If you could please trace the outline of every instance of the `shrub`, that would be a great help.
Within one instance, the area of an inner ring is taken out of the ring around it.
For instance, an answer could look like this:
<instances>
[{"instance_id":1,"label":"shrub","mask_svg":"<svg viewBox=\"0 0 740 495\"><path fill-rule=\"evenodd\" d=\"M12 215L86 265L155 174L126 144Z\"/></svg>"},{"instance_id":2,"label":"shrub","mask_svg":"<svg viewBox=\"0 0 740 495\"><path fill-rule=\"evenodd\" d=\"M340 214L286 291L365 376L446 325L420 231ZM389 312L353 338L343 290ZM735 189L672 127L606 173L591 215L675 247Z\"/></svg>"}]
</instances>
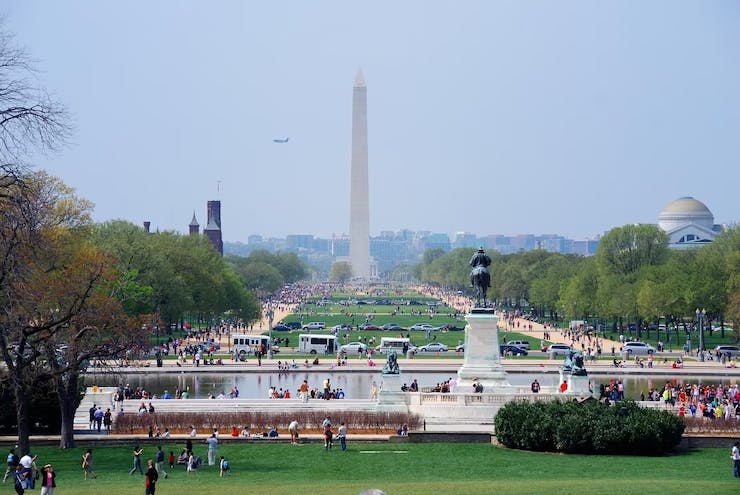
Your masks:
<instances>
[{"instance_id":1,"label":"shrub","mask_svg":"<svg viewBox=\"0 0 740 495\"><path fill-rule=\"evenodd\" d=\"M669 412L638 407L637 403L624 401L611 406L595 401L578 402L572 401L566 402L555 401L548 403L512 402L501 408L495 418L495 427L498 440L507 447L528 450L591 454L620 454L659 455L671 450L680 442L685 426L682 420Z\"/></svg>"},{"instance_id":2,"label":"shrub","mask_svg":"<svg viewBox=\"0 0 740 495\"><path fill-rule=\"evenodd\" d=\"M141 414L126 414L118 418L114 424L116 432L129 433L146 431L151 426L159 426L162 431L166 426L173 433L186 433L190 431L190 425L194 425L199 430L205 431L217 428L222 431L230 431L233 426L241 427L246 426L255 431L266 431L274 425L279 429L286 429L291 421L297 420L304 430L320 430L327 411L303 411L292 412L288 411L274 412L231 411L227 412L160 412ZM338 424L341 420L354 430L365 430L381 432L396 431L401 425L406 424L412 429L418 429L422 423L417 415L388 412L349 411L337 411L330 413L334 422Z\"/></svg>"}]
</instances>

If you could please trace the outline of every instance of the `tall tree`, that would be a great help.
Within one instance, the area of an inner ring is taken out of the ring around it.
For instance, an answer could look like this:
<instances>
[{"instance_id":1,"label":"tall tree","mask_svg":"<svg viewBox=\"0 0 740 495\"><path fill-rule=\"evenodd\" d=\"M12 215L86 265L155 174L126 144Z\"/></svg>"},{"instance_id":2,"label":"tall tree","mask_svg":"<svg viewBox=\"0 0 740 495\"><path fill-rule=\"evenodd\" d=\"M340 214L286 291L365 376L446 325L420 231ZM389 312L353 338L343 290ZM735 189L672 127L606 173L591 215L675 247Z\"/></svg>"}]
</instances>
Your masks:
<instances>
[{"instance_id":1,"label":"tall tree","mask_svg":"<svg viewBox=\"0 0 740 495\"><path fill-rule=\"evenodd\" d=\"M19 447L28 452L30 427L28 419L27 371L31 369L39 353L31 344L44 329L32 329L28 316L18 312L18 296L23 295L22 284L33 273L29 265L40 241L45 240L45 232L54 227L49 208L56 205L43 202L43 195L37 184L29 184L23 168L31 154L38 151L52 151L65 142L70 130L67 113L63 106L54 101L43 88L38 87L35 70L27 53L16 45L13 36L0 30L0 212L0 308L0 352L15 395L18 421Z\"/></svg>"},{"instance_id":2,"label":"tall tree","mask_svg":"<svg viewBox=\"0 0 740 495\"><path fill-rule=\"evenodd\" d=\"M603 273L618 275L627 275L634 274L644 267L663 263L668 255L667 234L655 225L626 225L611 230L600 240L596 254L596 258Z\"/></svg>"},{"instance_id":3,"label":"tall tree","mask_svg":"<svg viewBox=\"0 0 740 495\"><path fill-rule=\"evenodd\" d=\"M0 22L0 163L3 168L8 164L23 164L34 151L53 150L65 143L70 133L69 116L63 105L53 99L44 88L37 86L38 74L27 52L17 45L13 35L3 30Z\"/></svg>"},{"instance_id":4,"label":"tall tree","mask_svg":"<svg viewBox=\"0 0 740 495\"><path fill-rule=\"evenodd\" d=\"M18 424L19 448L28 452L30 428L28 421L28 383L26 377L36 366L44 345L60 325L66 324L81 311L95 283L91 281L65 303L54 299L54 294L49 291L59 279L64 278L65 264L63 260L71 251L67 239L85 234L89 219L89 203L74 196L73 191L56 179L40 172L22 178L19 184L6 190L0 202L0 210L4 211L0 225L0 248L2 252L2 266L0 274L0 352L9 378L14 388Z\"/></svg>"},{"instance_id":5,"label":"tall tree","mask_svg":"<svg viewBox=\"0 0 740 495\"><path fill-rule=\"evenodd\" d=\"M344 283L348 282L352 278L353 274L352 268L351 264L347 261L336 261L332 266L329 277L329 280L333 282Z\"/></svg>"}]
</instances>

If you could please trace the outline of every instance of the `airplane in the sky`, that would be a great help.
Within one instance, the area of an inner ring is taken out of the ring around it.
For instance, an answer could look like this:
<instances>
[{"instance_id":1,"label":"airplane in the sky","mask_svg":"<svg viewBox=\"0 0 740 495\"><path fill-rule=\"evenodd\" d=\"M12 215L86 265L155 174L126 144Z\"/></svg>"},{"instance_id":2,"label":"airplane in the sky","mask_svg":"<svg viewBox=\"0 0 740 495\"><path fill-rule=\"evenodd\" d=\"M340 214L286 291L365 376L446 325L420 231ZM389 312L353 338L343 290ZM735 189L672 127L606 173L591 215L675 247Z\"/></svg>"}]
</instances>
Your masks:
<instances>
[{"instance_id":1,"label":"airplane in the sky","mask_svg":"<svg viewBox=\"0 0 740 495\"><path fill-rule=\"evenodd\" d=\"M273 139L274 144L275 143L279 143L281 144L286 143L289 141L289 137L287 137L283 139Z\"/></svg>"}]
</instances>

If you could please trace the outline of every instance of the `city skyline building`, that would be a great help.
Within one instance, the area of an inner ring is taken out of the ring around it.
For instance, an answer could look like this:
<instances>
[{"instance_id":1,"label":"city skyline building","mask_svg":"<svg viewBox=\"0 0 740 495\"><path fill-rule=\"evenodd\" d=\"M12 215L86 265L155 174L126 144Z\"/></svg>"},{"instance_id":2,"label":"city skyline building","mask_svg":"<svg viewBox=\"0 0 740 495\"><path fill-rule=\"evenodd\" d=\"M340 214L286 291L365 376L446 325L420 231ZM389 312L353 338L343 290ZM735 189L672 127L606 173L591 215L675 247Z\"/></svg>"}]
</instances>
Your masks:
<instances>
[{"instance_id":1,"label":"city skyline building","mask_svg":"<svg viewBox=\"0 0 740 495\"><path fill-rule=\"evenodd\" d=\"M354 277L367 280L371 277L370 258L369 209L368 160L367 117L367 88L362 70L358 70L355 79L353 89L352 122L351 186L350 193L350 240L349 255Z\"/></svg>"}]
</instances>

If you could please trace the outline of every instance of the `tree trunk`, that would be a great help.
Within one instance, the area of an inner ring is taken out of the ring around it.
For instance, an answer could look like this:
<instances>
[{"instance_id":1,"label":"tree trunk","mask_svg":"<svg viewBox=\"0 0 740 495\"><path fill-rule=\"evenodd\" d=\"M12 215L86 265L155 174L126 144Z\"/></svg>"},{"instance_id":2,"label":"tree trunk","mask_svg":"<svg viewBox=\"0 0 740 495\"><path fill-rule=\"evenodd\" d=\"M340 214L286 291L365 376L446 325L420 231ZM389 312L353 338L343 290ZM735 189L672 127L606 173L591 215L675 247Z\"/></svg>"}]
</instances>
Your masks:
<instances>
[{"instance_id":1,"label":"tree trunk","mask_svg":"<svg viewBox=\"0 0 740 495\"><path fill-rule=\"evenodd\" d=\"M16 407L18 434L18 447L20 456L30 452L30 426L28 410L29 410L28 399L23 381L20 375L21 372L16 368L13 372L12 380L14 387L14 391Z\"/></svg>"},{"instance_id":2,"label":"tree trunk","mask_svg":"<svg viewBox=\"0 0 740 495\"><path fill-rule=\"evenodd\" d=\"M65 376L67 379L66 383L62 376L57 377L57 394L59 401L61 418L60 449L75 448L74 431L74 417L79 404L77 399L78 395L79 374L73 372Z\"/></svg>"}]
</instances>

